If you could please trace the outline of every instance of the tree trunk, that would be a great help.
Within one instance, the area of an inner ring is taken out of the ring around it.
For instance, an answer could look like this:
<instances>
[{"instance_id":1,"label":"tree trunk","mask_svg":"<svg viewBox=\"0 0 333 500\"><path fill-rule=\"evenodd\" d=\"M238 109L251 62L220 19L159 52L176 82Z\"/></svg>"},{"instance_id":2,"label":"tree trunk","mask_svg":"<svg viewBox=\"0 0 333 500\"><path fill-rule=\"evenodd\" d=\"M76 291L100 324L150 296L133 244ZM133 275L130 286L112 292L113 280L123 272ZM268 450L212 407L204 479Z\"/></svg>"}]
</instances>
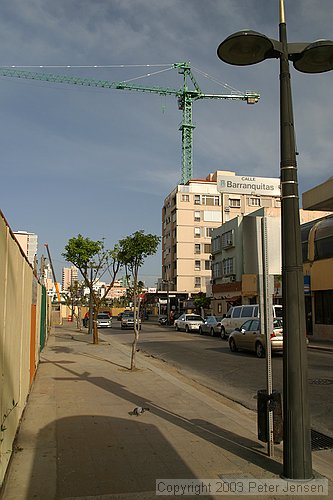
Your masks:
<instances>
[{"instance_id":1,"label":"tree trunk","mask_svg":"<svg viewBox=\"0 0 333 500\"><path fill-rule=\"evenodd\" d=\"M139 320L139 309L137 306L137 285L135 285L134 288L134 295L133 299L134 305L134 339L132 345L131 360L131 364L130 369L132 370L136 367L135 362L135 358L137 349L137 345L139 338L140 321Z\"/></svg>"},{"instance_id":2,"label":"tree trunk","mask_svg":"<svg viewBox=\"0 0 333 500\"><path fill-rule=\"evenodd\" d=\"M93 344L99 344L98 332L97 325L98 308L96 307L94 308L93 321Z\"/></svg>"},{"instance_id":3,"label":"tree trunk","mask_svg":"<svg viewBox=\"0 0 333 500\"><path fill-rule=\"evenodd\" d=\"M136 365L136 359L137 343L139 339L139 335L136 325L134 328L134 339L132 344L131 361L130 369L132 370L135 369Z\"/></svg>"},{"instance_id":4,"label":"tree trunk","mask_svg":"<svg viewBox=\"0 0 333 500\"><path fill-rule=\"evenodd\" d=\"M77 327L81 333L82 330L82 320L81 307L82 306L78 305L77 323Z\"/></svg>"}]
</instances>

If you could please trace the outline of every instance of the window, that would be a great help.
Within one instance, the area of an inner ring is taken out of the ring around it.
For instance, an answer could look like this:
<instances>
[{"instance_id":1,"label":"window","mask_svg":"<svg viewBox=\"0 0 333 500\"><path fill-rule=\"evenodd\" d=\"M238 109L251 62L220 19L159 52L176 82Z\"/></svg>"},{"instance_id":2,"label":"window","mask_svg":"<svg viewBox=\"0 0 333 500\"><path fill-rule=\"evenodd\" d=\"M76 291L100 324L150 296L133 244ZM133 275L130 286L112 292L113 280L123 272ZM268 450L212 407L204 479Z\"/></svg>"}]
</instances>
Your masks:
<instances>
[{"instance_id":1,"label":"window","mask_svg":"<svg viewBox=\"0 0 333 500\"><path fill-rule=\"evenodd\" d=\"M209 227L205 227L204 229L205 237L211 237L212 235L213 228Z\"/></svg>"},{"instance_id":2,"label":"window","mask_svg":"<svg viewBox=\"0 0 333 500\"><path fill-rule=\"evenodd\" d=\"M315 324L332 325L333 323L333 290L328 290L324 291L314 292L315 306Z\"/></svg>"},{"instance_id":3,"label":"window","mask_svg":"<svg viewBox=\"0 0 333 500\"><path fill-rule=\"evenodd\" d=\"M216 206L220 205L220 197L217 195L202 195L202 196L201 200L203 205Z\"/></svg>"},{"instance_id":4,"label":"window","mask_svg":"<svg viewBox=\"0 0 333 500\"><path fill-rule=\"evenodd\" d=\"M233 274L233 258L228 258L223 260L223 274L226 275Z\"/></svg>"},{"instance_id":5,"label":"window","mask_svg":"<svg viewBox=\"0 0 333 500\"><path fill-rule=\"evenodd\" d=\"M200 271L201 269L201 264L200 260L195 260L195 271Z\"/></svg>"},{"instance_id":6,"label":"window","mask_svg":"<svg viewBox=\"0 0 333 500\"><path fill-rule=\"evenodd\" d=\"M172 222L175 222L176 220L176 210L174 209L171 214L172 218Z\"/></svg>"},{"instance_id":7,"label":"window","mask_svg":"<svg viewBox=\"0 0 333 500\"><path fill-rule=\"evenodd\" d=\"M194 284L195 288L200 288L201 286L201 278L199 277L195 277L195 282Z\"/></svg>"},{"instance_id":8,"label":"window","mask_svg":"<svg viewBox=\"0 0 333 500\"><path fill-rule=\"evenodd\" d=\"M233 229L222 234L222 246L223 248L233 246Z\"/></svg>"},{"instance_id":9,"label":"window","mask_svg":"<svg viewBox=\"0 0 333 500\"><path fill-rule=\"evenodd\" d=\"M217 262L212 264L212 276L214 278L212 279L221 277L221 262Z\"/></svg>"},{"instance_id":10,"label":"window","mask_svg":"<svg viewBox=\"0 0 333 500\"><path fill-rule=\"evenodd\" d=\"M219 251L221 247L221 238L222 237L218 236L212 239L212 249L213 253L215 253Z\"/></svg>"},{"instance_id":11,"label":"window","mask_svg":"<svg viewBox=\"0 0 333 500\"><path fill-rule=\"evenodd\" d=\"M218 313L222 313L222 305L220 302L218 305Z\"/></svg>"},{"instance_id":12,"label":"window","mask_svg":"<svg viewBox=\"0 0 333 500\"><path fill-rule=\"evenodd\" d=\"M182 194L181 199L182 202L189 202L190 200L190 196L187 194Z\"/></svg>"},{"instance_id":13,"label":"window","mask_svg":"<svg viewBox=\"0 0 333 500\"><path fill-rule=\"evenodd\" d=\"M206 210L204 211L203 212L203 220L206 222L222 222L222 214L221 210Z\"/></svg>"},{"instance_id":14,"label":"window","mask_svg":"<svg viewBox=\"0 0 333 500\"><path fill-rule=\"evenodd\" d=\"M248 318L253 316L253 306L243 306L241 314L241 317L246 317Z\"/></svg>"},{"instance_id":15,"label":"window","mask_svg":"<svg viewBox=\"0 0 333 500\"><path fill-rule=\"evenodd\" d=\"M260 206L260 198L258 197L250 197L252 198L248 198L248 205L251 206Z\"/></svg>"},{"instance_id":16,"label":"window","mask_svg":"<svg viewBox=\"0 0 333 500\"><path fill-rule=\"evenodd\" d=\"M200 211L195 211L194 214L194 221L200 221L201 219L201 215Z\"/></svg>"},{"instance_id":17,"label":"window","mask_svg":"<svg viewBox=\"0 0 333 500\"><path fill-rule=\"evenodd\" d=\"M211 244L204 244L204 253L209 253L210 255L211 251Z\"/></svg>"},{"instance_id":18,"label":"window","mask_svg":"<svg viewBox=\"0 0 333 500\"><path fill-rule=\"evenodd\" d=\"M194 195L194 204L196 205L200 205L201 203L200 195Z\"/></svg>"},{"instance_id":19,"label":"window","mask_svg":"<svg viewBox=\"0 0 333 500\"><path fill-rule=\"evenodd\" d=\"M236 199L235 197L235 199L229 198L229 203L230 207L235 208L240 208L241 206L241 201L240 199Z\"/></svg>"},{"instance_id":20,"label":"window","mask_svg":"<svg viewBox=\"0 0 333 500\"><path fill-rule=\"evenodd\" d=\"M201 228L199 227L195 227L194 230L194 237L196 238L200 238L201 236Z\"/></svg>"},{"instance_id":21,"label":"window","mask_svg":"<svg viewBox=\"0 0 333 500\"><path fill-rule=\"evenodd\" d=\"M241 307L236 307L233 309L232 316L234 318L240 318L241 312Z\"/></svg>"},{"instance_id":22,"label":"window","mask_svg":"<svg viewBox=\"0 0 333 500\"><path fill-rule=\"evenodd\" d=\"M194 252L195 254L199 254L201 253L200 244L195 244L194 247Z\"/></svg>"},{"instance_id":23,"label":"window","mask_svg":"<svg viewBox=\"0 0 333 500\"><path fill-rule=\"evenodd\" d=\"M205 270L211 270L211 261L209 260L205 260Z\"/></svg>"},{"instance_id":24,"label":"window","mask_svg":"<svg viewBox=\"0 0 333 500\"><path fill-rule=\"evenodd\" d=\"M316 229L314 246L315 252L315 260L328 259L333 257L333 222L332 218L328 218L321 221L318 225L317 229Z\"/></svg>"}]
</instances>

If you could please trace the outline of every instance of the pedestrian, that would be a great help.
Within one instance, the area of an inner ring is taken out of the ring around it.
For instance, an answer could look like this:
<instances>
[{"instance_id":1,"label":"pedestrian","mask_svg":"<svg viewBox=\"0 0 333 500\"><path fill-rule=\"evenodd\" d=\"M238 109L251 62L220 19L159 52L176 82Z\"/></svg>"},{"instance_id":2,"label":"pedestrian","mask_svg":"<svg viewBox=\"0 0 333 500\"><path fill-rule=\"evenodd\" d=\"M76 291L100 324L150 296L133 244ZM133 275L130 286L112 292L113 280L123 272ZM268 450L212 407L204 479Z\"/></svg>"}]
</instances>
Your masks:
<instances>
[{"instance_id":1,"label":"pedestrian","mask_svg":"<svg viewBox=\"0 0 333 500\"><path fill-rule=\"evenodd\" d=\"M87 311L84 316L83 321L83 326L86 327L88 326L89 314L89 312Z\"/></svg>"}]
</instances>

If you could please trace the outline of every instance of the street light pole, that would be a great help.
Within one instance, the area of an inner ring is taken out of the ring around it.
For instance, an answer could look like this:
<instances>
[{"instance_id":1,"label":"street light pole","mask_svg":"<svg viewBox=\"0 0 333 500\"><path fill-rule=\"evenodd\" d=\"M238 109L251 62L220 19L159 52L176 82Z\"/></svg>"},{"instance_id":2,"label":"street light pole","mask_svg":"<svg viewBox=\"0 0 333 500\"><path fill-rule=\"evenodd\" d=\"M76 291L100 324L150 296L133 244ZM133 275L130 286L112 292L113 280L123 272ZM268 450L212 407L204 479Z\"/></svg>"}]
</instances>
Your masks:
<instances>
[{"instance_id":1,"label":"street light pole","mask_svg":"<svg viewBox=\"0 0 333 500\"><path fill-rule=\"evenodd\" d=\"M90 287L89 306L89 310L88 329L88 333L91 334L93 333L93 296L92 292L93 284L93 263L91 263L90 272Z\"/></svg>"},{"instance_id":2,"label":"street light pole","mask_svg":"<svg viewBox=\"0 0 333 500\"><path fill-rule=\"evenodd\" d=\"M227 63L240 66L254 64L270 58L278 58L280 62L280 137L281 219L282 241L282 274L284 341L283 366L283 401L284 431L283 478L306 480L312 478L311 440L308 402L306 336L304 298L303 268L301 242L295 136L289 66L289 60L293 61L294 67L301 72L310 73L318 73L333 70L333 41L323 40L311 43L288 43L284 7L284 0L279 0L280 8L279 40L270 39L266 35L250 30L241 31L230 36L219 45L217 53L220 59Z\"/></svg>"},{"instance_id":3,"label":"street light pole","mask_svg":"<svg viewBox=\"0 0 333 500\"><path fill-rule=\"evenodd\" d=\"M310 479L312 474L311 437L308 396L308 376L305 316L303 267L299 210L299 202L294 121L292 103L291 82L288 55L287 34L283 1L280 0L280 14L279 37L282 49L280 56L280 157L281 203L282 252L282 286L283 308L284 341L283 360L283 422L284 427L283 466L283 476L287 478Z\"/></svg>"}]
</instances>

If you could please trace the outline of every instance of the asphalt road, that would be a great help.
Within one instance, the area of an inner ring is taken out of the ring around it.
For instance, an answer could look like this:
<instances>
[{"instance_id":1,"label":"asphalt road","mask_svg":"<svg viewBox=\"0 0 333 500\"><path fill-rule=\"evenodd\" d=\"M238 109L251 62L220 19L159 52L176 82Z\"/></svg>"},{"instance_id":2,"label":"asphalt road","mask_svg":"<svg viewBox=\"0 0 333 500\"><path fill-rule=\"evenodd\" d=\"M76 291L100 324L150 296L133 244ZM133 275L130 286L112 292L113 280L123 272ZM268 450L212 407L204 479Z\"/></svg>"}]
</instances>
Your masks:
<instances>
[{"instance_id":1,"label":"asphalt road","mask_svg":"<svg viewBox=\"0 0 333 500\"><path fill-rule=\"evenodd\" d=\"M229 350L228 342L216 337L203 336L196 334L187 334L183 332L176 332L173 328L160 326L157 322L144 322L140 334L139 347L144 353L166 361L187 376L235 401L239 402L248 408L255 410L257 402L257 390L266 388L266 366L265 359L258 359L254 354L243 352L233 353ZM308 347L308 362L309 398L311 421L312 428L333 438L333 383L332 352L315 350ZM272 355L273 388L282 394L283 386L283 366L282 353ZM133 339L133 330L121 330L120 323L114 320L112 330L102 332L115 336L117 340L123 344L130 344Z\"/></svg>"}]
</instances>

